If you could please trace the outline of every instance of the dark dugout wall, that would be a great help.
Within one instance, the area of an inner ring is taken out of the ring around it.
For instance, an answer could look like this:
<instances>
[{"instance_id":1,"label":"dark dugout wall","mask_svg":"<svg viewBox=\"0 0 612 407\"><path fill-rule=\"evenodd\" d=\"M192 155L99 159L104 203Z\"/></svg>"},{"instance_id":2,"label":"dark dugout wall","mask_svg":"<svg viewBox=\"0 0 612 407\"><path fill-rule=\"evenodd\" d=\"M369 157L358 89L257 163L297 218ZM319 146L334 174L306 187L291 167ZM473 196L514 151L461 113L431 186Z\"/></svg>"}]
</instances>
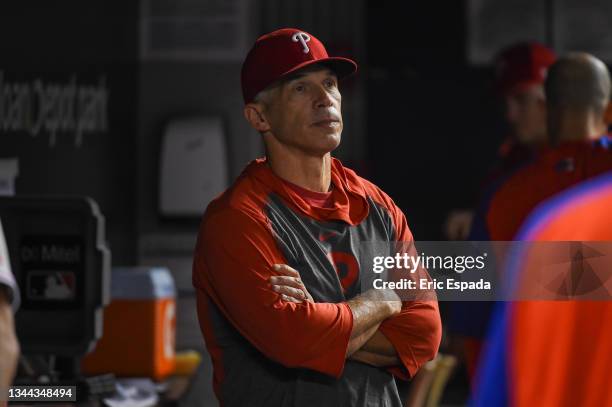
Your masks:
<instances>
[{"instance_id":1,"label":"dark dugout wall","mask_svg":"<svg viewBox=\"0 0 612 407\"><path fill-rule=\"evenodd\" d=\"M491 89L493 71L490 66L476 67L470 66L465 55L466 40L465 1L449 2L397 2L386 0L368 1L368 141L373 180L389 194L402 209L417 240L443 240L442 227L446 214L454 208L470 208L475 205L482 181L495 161L497 150L505 135L500 111Z\"/></svg>"},{"instance_id":2,"label":"dark dugout wall","mask_svg":"<svg viewBox=\"0 0 612 407\"><path fill-rule=\"evenodd\" d=\"M73 194L90 196L97 201L106 218L107 232L115 264L133 262L135 258L135 218L134 214L135 148L137 101L137 43L138 15L137 2L75 1L26 1L4 2L0 8L0 159L14 157L18 159L19 170L15 189L17 194Z\"/></svg>"}]
</instances>

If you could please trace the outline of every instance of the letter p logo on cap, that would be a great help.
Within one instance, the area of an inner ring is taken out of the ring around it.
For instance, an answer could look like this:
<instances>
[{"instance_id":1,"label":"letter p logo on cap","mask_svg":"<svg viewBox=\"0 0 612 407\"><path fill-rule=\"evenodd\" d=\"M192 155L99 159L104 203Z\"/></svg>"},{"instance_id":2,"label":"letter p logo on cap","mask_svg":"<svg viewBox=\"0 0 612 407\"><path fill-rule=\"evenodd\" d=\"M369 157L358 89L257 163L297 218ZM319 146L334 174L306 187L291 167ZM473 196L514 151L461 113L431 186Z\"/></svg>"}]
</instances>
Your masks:
<instances>
[{"instance_id":1,"label":"letter p logo on cap","mask_svg":"<svg viewBox=\"0 0 612 407\"><path fill-rule=\"evenodd\" d=\"M310 50L307 44L306 43L310 40L310 36L307 34L303 32L297 32L299 33L295 33L292 37L293 42L300 42L303 47L303 52L307 54Z\"/></svg>"}]
</instances>

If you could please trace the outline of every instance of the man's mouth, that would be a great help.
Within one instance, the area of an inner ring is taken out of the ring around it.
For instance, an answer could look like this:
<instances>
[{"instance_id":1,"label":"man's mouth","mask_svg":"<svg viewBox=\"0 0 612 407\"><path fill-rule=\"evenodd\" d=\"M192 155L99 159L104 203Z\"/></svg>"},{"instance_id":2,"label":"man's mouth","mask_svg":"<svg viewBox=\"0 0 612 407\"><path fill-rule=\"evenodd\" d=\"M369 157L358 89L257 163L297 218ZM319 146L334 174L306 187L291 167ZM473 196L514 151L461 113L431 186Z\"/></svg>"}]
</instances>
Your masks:
<instances>
[{"instance_id":1,"label":"man's mouth","mask_svg":"<svg viewBox=\"0 0 612 407\"><path fill-rule=\"evenodd\" d=\"M313 123L314 126L329 127L336 127L340 125L340 121L336 119L322 119L324 120L320 120Z\"/></svg>"}]
</instances>

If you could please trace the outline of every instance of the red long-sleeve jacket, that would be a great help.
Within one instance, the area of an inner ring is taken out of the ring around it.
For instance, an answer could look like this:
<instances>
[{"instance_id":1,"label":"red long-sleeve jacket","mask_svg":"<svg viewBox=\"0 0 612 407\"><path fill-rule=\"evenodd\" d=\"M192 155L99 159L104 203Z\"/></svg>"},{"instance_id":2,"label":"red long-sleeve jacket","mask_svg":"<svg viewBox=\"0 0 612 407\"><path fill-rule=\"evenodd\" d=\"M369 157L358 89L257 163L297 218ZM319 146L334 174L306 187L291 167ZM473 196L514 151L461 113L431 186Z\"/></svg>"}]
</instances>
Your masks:
<instances>
[{"instance_id":1,"label":"red long-sleeve jacket","mask_svg":"<svg viewBox=\"0 0 612 407\"><path fill-rule=\"evenodd\" d=\"M369 249L368 241L412 241L412 235L403 214L388 196L375 186L333 160L332 171L333 189L326 204L317 205L273 174L264 159L251 162L231 188L210 204L203 218L194 257L193 282L197 292L199 322L214 366L214 390L223 405L283 406L400 405L392 374L405 379L414 375L420 366L436 355L442 330L436 301L405 302L401 313L383 322L380 329L397 350L401 365L386 370L344 359L352 328L352 313L346 302L361 292L361 278L368 266L358 264ZM271 267L277 263L287 264L300 272L301 279L316 302L296 303L285 302L271 288L267 279L276 273Z\"/></svg>"}]
</instances>

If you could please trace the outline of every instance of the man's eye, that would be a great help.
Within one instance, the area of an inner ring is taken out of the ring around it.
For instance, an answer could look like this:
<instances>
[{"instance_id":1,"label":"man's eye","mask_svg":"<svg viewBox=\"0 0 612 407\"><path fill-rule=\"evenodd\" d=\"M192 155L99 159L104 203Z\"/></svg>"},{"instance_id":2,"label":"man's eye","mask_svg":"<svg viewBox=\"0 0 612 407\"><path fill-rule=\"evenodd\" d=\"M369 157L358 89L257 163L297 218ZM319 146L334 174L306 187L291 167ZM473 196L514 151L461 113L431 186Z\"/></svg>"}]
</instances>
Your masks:
<instances>
[{"instance_id":1,"label":"man's eye","mask_svg":"<svg viewBox=\"0 0 612 407\"><path fill-rule=\"evenodd\" d=\"M294 89L295 89L296 92L300 92L300 93L304 91L305 90L305 86L300 84L298 85L296 85Z\"/></svg>"},{"instance_id":2,"label":"man's eye","mask_svg":"<svg viewBox=\"0 0 612 407\"><path fill-rule=\"evenodd\" d=\"M327 80L325 83L325 84L328 88L332 88L336 87L336 82L332 80Z\"/></svg>"}]
</instances>

